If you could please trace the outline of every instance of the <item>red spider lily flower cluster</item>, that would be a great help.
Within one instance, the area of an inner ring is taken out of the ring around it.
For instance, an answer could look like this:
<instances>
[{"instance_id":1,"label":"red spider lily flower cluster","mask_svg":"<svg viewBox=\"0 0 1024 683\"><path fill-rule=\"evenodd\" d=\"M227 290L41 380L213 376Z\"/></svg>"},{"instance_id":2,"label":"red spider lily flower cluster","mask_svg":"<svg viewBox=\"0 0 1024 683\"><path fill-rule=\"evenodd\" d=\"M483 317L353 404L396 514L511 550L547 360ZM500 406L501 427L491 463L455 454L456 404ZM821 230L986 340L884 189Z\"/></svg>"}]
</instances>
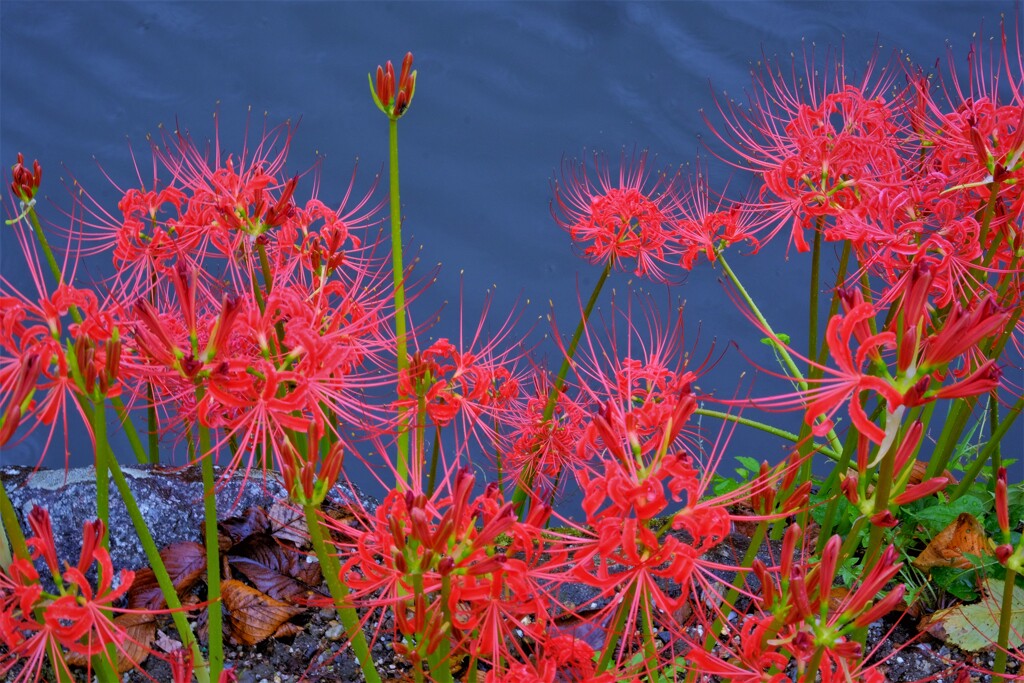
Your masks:
<instances>
[{"instance_id":1,"label":"red spider lily flower cluster","mask_svg":"<svg viewBox=\"0 0 1024 683\"><path fill-rule=\"evenodd\" d=\"M897 552L892 545L887 548L854 588L836 600L834 592L841 540L839 536L830 537L817 561L813 561L799 545L804 531L797 525L790 525L785 534L778 567L768 567L759 559L753 560L752 575L759 584L755 603L756 609L746 614L736 626L731 626L739 636L739 649L726 645L714 654L696 646L692 654L702 671L734 680L752 681L818 680L841 681L856 670L856 680L881 682L886 679L876 665L865 666L863 649L853 636L855 630L866 627L892 611L903 599L905 587L902 583L879 598L888 583L896 576L902 564L896 562ZM797 678L793 680L786 671L791 662L795 662ZM816 669L808 671L808 664L816 661Z\"/></svg>"},{"instance_id":2,"label":"red spider lily flower cluster","mask_svg":"<svg viewBox=\"0 0 1024 683\"><path fill-rule=\"evenodd\" d=\"M957 493L938 455L957 444L975 405L1020 393L1004 376L1007 349L1020 351L1024 195L1024 75L1005 39L992 53L1001 75L987 76L972 52L969 79L939 78L946 101L920 72L873 64L858 81L835 59L787 80L775 63L756 74L749 107L721 105L713 129L758 190L738 201L714 193L702 163L694 178L651 170L646 152L623 155L616 178L604 158L563 164L551 205L553 218L603 274L571 338L551 323L563 364L557 374L530 363L513 313L493 332L484 329L490 298L474 332L424 341L421 328L404 332L406 272L394 272L375 230L383 204L354 193L355 176L340 201L321 199L318 172L285 172L292 126L270 128L236 154L198 147L186 133L167 134L153 145L152 177L138 170L113 214L83 191L67 232L77 250L48 284L26 220L42 172L19 158L12 172L13 205L25 211L11 229L29 265L32 293L0 277L0 446L39 427L66 423L69 403L89 426L108 400L129 420L144 409L156 443L235 468L273 468L311 521L352 459L380 467L359 451L360 439L403 454L381 505L356 509L348 522L321 515L334 537L309 530L327 577L360 664L368 648L351 622L394 624L394 649L412 664L414 678L450 680L456 661L490 683L655 680L684 656L692 675L746 681L884 680L856 634L891 611L907 593L891 533L904 506ZM18 558L0 576L0 672L37 677L44 656L101 656L125 641L109 616L133 575L114 588L109 556L98 544L103 524L87 525L82 560L61 570L44 512L32 512L33 558L50 569L59 591L46 594L32 562ZM707 368L684 343L681 312L665 322L651 303L595 309L604 282L615 268L668 284L704 259L725 273L784 367L785 394L721 400L698 389ZM783 231L799 255L813 250L812 327L806 353L773 330L727 261L726 249L744 241L753 253ZM791 442L774 467L758 453L744 483L715 480L733 432L723 426L712 440L694 423L696 416L755 426ZM390 61L369 78L374 102L394 125L411 104L417 79L409 53L397 73ZM1010 575L1024 572L1024 543L1014 541L1007 470L994 458L995 518L1002 538L994 554ZM772 524L787 525L778 561L756 559L744 568L726 560L730 535L754 526L758 545ZM826 504L817 557L803 541L812 507L812 461L824 453L844 467L815 492ZM711 401L728 406L799 412L798 434L705 407ZM110 257L116 275L102 283L103 297L76 285L74 262L85 255ZM843 249L829 306L820 304L819 259L830 241ZM575 519L551 509L561 488L579 490L581 515ZM833 591L862 544L867 562L846 593ZM958 411L934 439L927 423L942 403ZM170 656L175 681L190 678L194 651ZM480 486L472 469L483 458L493 463L500 481ZM836 515L867 533L842 542ZM934 470L921 475L921 454L936 440ZM568 586L586 593L587 605L568 602ZM94 561L100 568L98 586L84 579ZM720 577L738 573L734 588Z\"/></svg>"},{"instance_id":3,"label":"red spider lily flower cluster","mask_svg":"<svg viewBox=\"0 0 1024 683\"><path fill-rule=\"evenodd\" d=\"M514 651L518 638L513 630L528 620L534 624L545 621L548 604L527 562L536 555L536 545L550 510L540 505L528 520L519 522L510 503L504 503L496 485L489 485L482 494L474 495L475 476L462 469L454 477L448 495L392 491L372 515L351 524L333 523L353 544L339 548L345 561L341 573L356 606L390 609L395 616L396 628L404 641L394 645L417 665L437 653L440 646L450 647L446 657L467 655L490 661Z\"/></svg>"},{"instance_id":4,"label":"red spider lily flower cluster","mask_svg":"<svg viewBox=\"0 0 1024 683\"><path fill-rule=\"evenodd\" d=\"M83 193L80 223L74 227L86 246L82 255L110 252L118 273L107 283L108 299L99 302L93 292L61 283L51 295L30 239L19 222L13 228L32 271L38 294L29 298L6 280L0 280L3 307L2 430L5 441L19 425L54 424L58 416L65 420L69 394L96 399L126 394L129 406L157 408L161 430L169 433L198 424L216 430L235 445L229 469L249 465L257 452L288 470L280 449L312 430L335 442L341 439L339 426L387 425L387 404L376 411L366 399L389 380L383 361L392 346L386 324L391 314L385 259L359 234L373 224L380 205L370 205L370 193L348 209L351 185L340 208L332 209L315 195L303 204L295 202L300 177L282 177L291 130L280 128L264 132L259 144L237 156L203 153L184 133L166 137L163 147L154 147L154 178L124 192L121 219L106 214ZM341 462L326 465L331 483Z\"/></svg>"},{"instance_id":5,"label":"red spider lily flower cluster","mask_svg":"<svg viewBox=\"0 0 1024 683\"><path fill-rule=\"evenodd\" d=\"M89 658L97 655L105 656L107 646L112 645L127 656L125 644L130 635L112 619L114 604L130 589L135 573L124 569L115 575L109 553L99 544L105 530L102 521L86 522L83 528L83 545L78 562L72 566L59 564L49 514L45 509L34 507L27 518L34 535L27 540L32 552L31 559L15 558L8 567L0 569L0 643L5 648L0 657L0 673L15 676L4 680L21 682L38 680L44 663L48 660L64 675L73 680L67 658L72 654ZM42 560L56 586L56 594L44 589L35 565L31 560ZM94 564L98 571L98 582L94 586L85 576Z\"/></svg>"},{"instance_id":6,"label":"red spider lily flower cluster","mask_svg":"<svg viewBox=\"0 0 1024 683\"><path fill-rule=\"evenodd\" d=\"M646 151L628 161L623 154L617 182L613 182L607 161L599 155L595 155L593 164L596 180L592 179L585 163L563 162L561 182L554 183L553 217L577 244L585 245L583 254L593 263L607 264L612 263L621 268L632 261L635 274L661 281L669 280L662 267L673 250L673 227L675 220L676 198L680 191L681 175L662 174L651 184Z\"/></svg>"}]
</instances>

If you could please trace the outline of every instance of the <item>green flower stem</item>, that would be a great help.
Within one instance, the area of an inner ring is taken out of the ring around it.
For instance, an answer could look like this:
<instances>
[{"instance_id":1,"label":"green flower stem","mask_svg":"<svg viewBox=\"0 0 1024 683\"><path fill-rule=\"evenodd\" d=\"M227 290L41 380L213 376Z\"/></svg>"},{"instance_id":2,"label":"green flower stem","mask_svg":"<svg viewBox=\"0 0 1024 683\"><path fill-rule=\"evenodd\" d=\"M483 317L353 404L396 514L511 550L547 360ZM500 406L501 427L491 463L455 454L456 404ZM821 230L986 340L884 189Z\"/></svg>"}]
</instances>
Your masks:
<instances>
[{"instance_id":1,"label":"green flower stem","mask_svg":"<svg viewBox=\"0 0 1024 683\"><path fill-rule=\"evenodd\" d=\"M624 626L632 603L636 595L636 583L631 583L616 612L614 624L607 633L607 637L596 667L596 673L602 673L607 670L613 658L616 647L624 634Z\"/></svg>"},{"instance_id":2,"label":"green flower stem","mask_svg":"<svg viewBox=\"0 0 1024 683\"><path fill-rule=\"evenodd\" d=\"M646 603L640 607L644 636L644 665L646 669L649 681L656 681L658 677L656 673L660 665L659 661L657 644L654 642L656 635L653 626L650 610L650 604Z\"/></svg>"},{"instance_id":3,"label":"green flower stem","mask_svg":"<svg viewBox=\"0 0 1024 683\"><path fill-rule=\"evenodd\" d=\"M402 224L399 181L398 140L398 119L389 116L389 190L391 233L392 263L394 294L397 370L399 376L409 368L409 361L407 348L406 307L404 283L405 275L403 259ZM399 488L407 484L409 475L409 442L408 407L401 406L398 411L397 457L396 468Z\"/></svg>"},{"instance_id":4,"label":"green flower stem","mask_svg":"<svg viewBox=\"0 0 1024 683\"><path fill-rule=\"evenodd\" d=\"M257 248L258 256L263 277L266 295L268 296L272 293L273 277L265 245L262 241L257 240ZM283 322L280 320L275 321L275 330L277 334L279 344L283 350L284 345L285 333Z\"/></svg>"},{"instance_id":5,"label":"green flower stem","mask_svg":"<svg viewBox=\"0 0 1024 683\"><path fill-rule=\"evenodd\" d=\"M577 348L590 316L602 290L614 266L614 259L610 258L606 264L586 304L582 315L568 346L561 366L549 394L542 417L544 424L548 423L553 418L559 394L564 384ZM519 513L521 519L525 519L528 508L526 504L535 474L535 470L532 465L528 465L518 483L512 498L512 502Z\"/></svg>"},{"instance_id":6,"label":"green flower stem","mask_svg":"<svg viewBox=\"0 0 1024 683\"><path fill-rule=\"evenodd\" d=\"M16 512L7 494L2 479L0 479L0 537L4 537L10 540L11 549L15 558L26 559L30 558L24 535L18 521ZM2 564L5 570L11 559L7 559L6 564Z\"/></svg>"},{"instance_id":7,"label":"green flower stem","mask_svg":"<svg viewBox=\"0 0 1024 683\"><path fill-rule=\"evenodd\" d=\"M95 654L90 658L93 672L100 683L120 683L120 679L111 663L117 661L117 652L115 644L112 642L107 644L103 652Z\"/></svg>"},{"instance_id":8,"label":"green flower stem","mask_svg":"<svg viewBox=\"0 0 1024 683\"><path fill-rule=\"evenodd\" d=\"M754 428L795 443L801 440L799 435L788 431L780 429L768 424L733 414L700 408L695 411L696 415L716 418ZM834 461L840 461L842 451L836 451L826 445L815 445L811 448Z\"/></svg>"},{"instance_id":9,"label":"green flower stem","mask_svg":"<svg viewBox=\"0 0 1024 683\"><path fill-rule=\"evenodd\" d=\"M94 457L97 498L97 517L104 523L104 532L100 541L102 548L109 548L109 467L106 461L110 450L107 439L105 401L101 400L95 400L90 414L95 445Z\"/></svg>"},{"instance_id":10,"label":"green flower stem","mask_svg":"<svg viewBox=\"0 0 1024 683\"><path fill-rule=\"evenodd\" d=\"M950 501L954 501L966 493L971 487L985 465L993 457L993 453L997 450L1002 439L1024 409L1024 396L1022 396L1009 410L996 429L992 432L989 440L955 489L950 494Z\"/></svg>"},{"instance_id":11,"label":"green flower stem","mask_svg":"<svg viewBox=\"0 0 1024 683\"><path fill-rule=\"evenodd\" d=\"M340 620L346 631L354 654L368 683L381 683L381 679L375 668L356 610L349 604L347 586L340 580L340 569L335 557L328 552L325 542L319 514L315 506L307 504L303 506L308 529L313 547L321 566L322 573L334 601Z\"/></svg>"},{"instance_id":12,"label":"green flower stem","mask_svg":"<svg viewBox=\"0 0 1024 683\"><path fill-rule=\"evenodd\" d=\"M127 437L137 460L140 464L158 464L158 455L156 461L151 459L151 455L159 451L151 451L149 456L146 451L132 422L122 401L119 397L111 398L111 403L118 416L120 426ZM147 385L150 387L150 406L153 406L153 402L151 385Z\"/></svg>"},{"instance_id":13,"label":"green flower stem","mask_svg":"<svg viewBox=\"0 0 1024 683\"><path fill-rule=\"evenodd\" d=\"M897 432L897 438L890 440L886 438L883 443L888 443L888 447L882 458L878 471L874 495L874 514L881 513L888 508L895 472L895 459L898 452L899 435ZM868 567L872 566L879 555L885 531L884 527L873 524L870 529L869 542L863 566ZM901 430L902 426L900 422L903 414L898 409L895 414L886 413L886 432L887 436L894 430Z\"/></svg>"},{"instance_id":14,"label":"green flower stem","mask_svg":"<svg viewBox=\"0 0 1024 683\"><path fill-rule=\"evenodd\" d=\"M440 640L432 654L428 654L427 657L430 667L431 681L439 683L453 683L450 662L450 649L451 631L441 631L438 635ZM444 575L442 579L440 602L445 624L450 628L454 625L449 603L449 597L451 593L451 580L450 575ZM419 581L417 588L417 593L422 593L422 574L417 574Z\"/></svg>"},{"instance_id":15,"label":"green flower stem","mask_svg":"<svg viewBox=\"0 0 1024 683\"><path fill-rule=\"evenodd\" d=\"M809 387L804 377L786 348L781 342L776 341L777 335L774 331L736 275L728 264L723 252L718 252L718 260L726 275L733 284L755 318L771 338L771 346L779 356L790 374L799 391L806 392ZM827 438L834 453L841 453L841 444L834 429L828 432Z\"/></svg>"},{"instance_id":16,"label":"green flower stem","mask_svg":"<svg viewBox=\"0 0 1024 683\"><path fill-rule=\"evenodd\" d=\"M822 231L825 216L819 216L814 232L809 293L808 358L812 360L816 358L816 353L818 349L818 312L820 289L820 271ZM814 366L812 363L808 369L808 376L814 376Z\"/></svg>"},{"instance_id":17,"label":"green flower stem","mask_svg":"<svg viewBox=\"0 0 1024 683\"><path fill-rule=\"evenodd\" d=\"M773 348L789 371L791 377L800 391L806 391L808 386L803 375L790 355L787 348L780 342L776 341L777 336L772 328L738 278L728 264L722 251L718 255L718 261L721 265L726 275L736 288L741 297L754 317L772 339L769 340Z\"/></svg>"},{"instance_id":18,"label":"green flower stem","mask_svg":"<svg viewBox=\"0 0 1024 683\"><path fill-rule=\"evenodd\" d=\"M43 230L37 214L34 208L30 208L28 215L34 232L52 274L58 285L63 283L62 271L56 260ZM76 306L72 307L72 314L76 322L82 323L81 315Z\"/></svg>"},{"instance_id":19,"label":"green flower stem","mask_svg":"<svg viewBox=\"0 0 1024 683\"><path fill-rule=\"evenodd\" d=\"M849 467L850 460L856 447L857 430L848 430L847 438L842 455L823 487L827 487L830 493L830 498L824 519L820 527L816 551L819 557L832 533L835 523L835 519L840 503L844 498L840 488L842 480Z\"/></svg>"},{"instance_id":20,"label":"green flower stem","mask_svg":"<svg viewBox=\"0 0 1024 683\"><path fill-rule=\"evenodd\" d=\"M182 610L179 598L146 522L142 515L134 496L116 458L109 456L106 460L113 480L125 505L145 554L168 606L181 642L191 650L196 667L195 673L199 683L209 683L210 677L201 651Z\"/></svg>"},{"instance_id":21,"label":"green flower stem","mask_svg":"<svg viewBox=\"0 0 1024 683\"><path fill-rule=\"evenodd\" d=\"M223 641L223 616L221 604L221 586L219 545L218 541L217 514L215 491L216 486L213 468L213 454L211 450L209 428L199 425L199 449L198 456L201 460L204 506L204 532L207 566L208 632L208 643L210 676L213 681L219 680L224 664ZM197 391L197 399L202 400L202 388Z\"/></svg>"},{"instance_id":22,"label":"green flower stem","mask_svg":"<svg viewBox=\"0 0 1024 683\"><path fill-rule=\"evenodd\" d=\"M740 593L746 581L747 573L739 570L733 579L731 587L722 601L722 609L720 614L705 637L704 650L710 652L716 642L723 626L726 622ZM769 523L766 519L758 524L740 566L746 568L751 566L768 532Z\"/></svg>"},{"instance_id":23,"label":"green flower stem","mask_svg":"<svg viewBox=\"0 0 1024 683\"><path fill-rule=\"evenodd\" d=\"M974 396L961 399L955 399L950 408L935 446L926 471L926 477L934 477L945 470L960 439L974 406Z\"/></svg>"},{"instance_id":24,"label":"green flower stem","mask_svg":"<svg viewBox=\"0 0 1024 683\"><path fill-rule=\"evenodd\" d=\"M1000 616L999 633L998 631L995 659L993 669L994 675L992 679L993 683L1003 683L1010 680L1004 677L1008 656L1008 643L1013 613L1013 599L1017 573L1014 569L1008 568L1004 580L1004 588Z\"/></svg>"},{"instance_id":25,"label":"green flower stem","mask_svg":"<svg viewBox=\"0 0 1024 683\"><path fill-rule=\"evenodd\" d=\"M147 382L147 423L148 435L149 457L148 459L151 464L159 464L160 460L159 435L159 428L155 405L155 397L152 382ZM131 424L126 419L124 424Z\"/></svg>"},{"instance_id":26,"label":"green flower stem","mask_svg":"<svg viewBox=\"0 0 1024 683\"><path fill-rule=\"evenodd\" d=\"M823 646L818 646L807 665L801 680L812 681L817 681L818 671L823 656L824 650Z\"/></svg>"}]
</instances>

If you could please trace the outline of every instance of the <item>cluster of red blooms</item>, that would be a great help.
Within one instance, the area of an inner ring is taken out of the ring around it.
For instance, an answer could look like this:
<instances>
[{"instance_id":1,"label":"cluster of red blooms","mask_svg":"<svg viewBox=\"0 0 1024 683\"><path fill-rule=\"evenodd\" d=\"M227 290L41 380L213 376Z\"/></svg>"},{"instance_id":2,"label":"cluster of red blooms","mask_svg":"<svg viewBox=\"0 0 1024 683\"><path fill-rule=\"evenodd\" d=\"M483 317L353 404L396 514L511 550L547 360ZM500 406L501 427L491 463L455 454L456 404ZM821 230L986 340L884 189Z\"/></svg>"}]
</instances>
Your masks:
<instances>
[{"instance_id":1,"label":"cluster of red blooms","mask_svg":"<svg viewBox=\"0 0 1024 683\"><path fill-rule=\"evenodd\" d=\"M584 325L563 351L572 374L516 366L524 353L511 315L487 343L483 320L469 341L443 338L422 347L412 330L408 365L396 364L392 273L376 232L381 207L369 192L349 207L355 178L336 209L315 196L300 202L302 177L284 174L291 127L264 130L258 145L237 155L205 154L184 134L170 135L154 151L153 175L124 192L116 219L86 194L73 231L78 256L109 254L117 273L96 291L76 286L73 266L50 286L24 219L11 228L30 266L33 293L0 276L0 445L43 424L53 433L73 406L92 425L89 406L114 401L127 415L149 409L163 445L193 444L196 424L215 436L199 455L236 468L271 467L282 474L294 502L319 505L364 435L380 445L407 423L419 456L411 478L388 491L379 507L334 525L343 581L355 606L393 614L393 646L422 674L457 661L484 667L489 683L653 680L682 654L704 675L747 681L808 680L882 680L853 635L902 599L904 587L888 588L901 567L893 548L878 551L851 592L831 601L842 543L831 536L816 559L800 543L801 527L790 524L777 565L754 560L743 610L719 575L738 568L710 558L742 521L764 526L807 511L810 481L795 482L801 458L772 469L767 464L745 485L717 497L708 492L729 437L703 448L691 419L710 396L700 395L679 319L664 325L651 308L642 327L630 309L614 308L609 326ZM801 411L810 440L832 437L844 405L855 437L856 466L840 478L843 495L880 529L896 523L891 508L940 492L949 482L943 475L908 483L925 432L920 415L939 401L999 396L1004 348L1021 350L1024 152L1024 75L1005 39L995 56L1006 72L989 78L974 61L967 81L951 76L940 102L926 77L912 70L899 90L895 69L870 70L859 84L848 81L841 64L827 65L801 89L770 67L757 76L748 108L719 107L725 124L711 127L761 184L756 198L730 201L712 196L704 172L695 181L668 171L651 180L645 153L623 159L617 180L600 156L593 165L566 163L554 188L553 215L590 261L663 282L743 241L758 249L787 226L797 253L834 241L847 251L818 357L802 357L766 327L779 352L801 359L810 370L791 394L721 404ZM34 550L57 580L60 597L43 593L32 563L19 558L0 577L0 631L5 647L0 672L22 666L19 681L36 676L44 653L93 655L124 642L109 613L132 579L128 571L114 590L108 553L95 545L103 526L86 526L87 547L78 566L61 572L41 514L33 512ZM391 63L370 81L374 99L393 123L408 110L416 82L409 54L397 78ZM1005 468L995 484L1003 566L1020 572L1024 550L1011 544ZM583 492L581 520L550 530L552 498L568 480ZM25 169L20 155L10 189L25 206L37 191L42 171ZM504 481L479 488L467 465L489 457ZM439 481L424 482L426 441L441 453ZM591 590L590 605L570 604L562 595L568 581ZM706 626L728 636L710 652L693 634ZM893 487L870 486L878 462L888 457ZM102 582L95 591L83 576L95 559ZM523 502L505 496L507 483L529 489ZM182 652L174 666L187 679L189 663ZM446 450L445 429L452 429L455 453Z\"/></svg>"}]
</instances>

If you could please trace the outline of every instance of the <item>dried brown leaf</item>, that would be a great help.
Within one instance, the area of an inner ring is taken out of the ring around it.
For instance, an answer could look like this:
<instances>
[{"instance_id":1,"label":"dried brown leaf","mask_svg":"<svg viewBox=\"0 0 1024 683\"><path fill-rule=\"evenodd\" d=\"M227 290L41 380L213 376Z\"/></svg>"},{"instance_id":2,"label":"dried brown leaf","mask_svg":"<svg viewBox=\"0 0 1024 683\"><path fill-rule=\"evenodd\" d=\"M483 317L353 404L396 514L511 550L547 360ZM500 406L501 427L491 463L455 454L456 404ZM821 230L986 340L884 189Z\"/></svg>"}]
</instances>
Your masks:
<instances>
[{"instance_id":1,"label":"dried brown leaf","mask_svg":"<svg viewBox=\"0 0 1024 683\"><path fill-rule=\"evenodd\" d=\"M181 542L170 545L159 552L177 593L181 595L188 591L206 571L206 559L204 546L193 542ZM152 569L146 568L138 572L128 593L129 609L161 609L166 606L166 602Z\"/></svg>"},{"instance_id":2,"label":"dried brown leaf","mask_svg":"<svg viewBox=\"0 0 1024 683\"><path fill-rule=\"evenodd\" d=\"M270 520L265 510L254 506L247 509L242 515L227 518L218 522L218 544L221 551L227 551L236 545L253 536L268 533L271 529Z\"/></svg>"},{"instance_id":3,"label":"dried brown leaf","mask_svg":"<svg viewBox=\"0 0 1024 683\"><path fill-rule=\"evenodd\" d=\"M239 581L229 579L222 582L222 596L224 604L229 612L228 619L232 634L238 641L246 645L254 645L273 635L281 625L293 617L304 612L304 608L293 606L275 599Z\"/></svg>"},{"instance_id":4,"label":"dried brown leaf","mask_svg":"<svg viewBox=\"0 0 1024 683\"><path fill-rule=\"evenodd\" d=\"M933 567L952 567L967 569L973 565L966 555L984 556L993 554L994 546L985 534L984 530L976 518L965 511L931 540L923 551L913 561L913 565L919 569L929 569Z\"/></svg>"}]
</instances>

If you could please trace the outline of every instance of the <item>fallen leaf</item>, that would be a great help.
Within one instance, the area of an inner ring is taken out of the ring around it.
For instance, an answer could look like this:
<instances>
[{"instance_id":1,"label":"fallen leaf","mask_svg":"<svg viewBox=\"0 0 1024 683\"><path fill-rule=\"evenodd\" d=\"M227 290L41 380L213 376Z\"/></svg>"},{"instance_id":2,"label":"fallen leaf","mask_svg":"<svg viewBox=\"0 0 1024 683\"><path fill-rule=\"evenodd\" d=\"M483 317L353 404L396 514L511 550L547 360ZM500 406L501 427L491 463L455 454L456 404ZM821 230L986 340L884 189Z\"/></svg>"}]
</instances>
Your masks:
<instances>
[{"instance_id":1,"label":"fallen leaf","mask_svg":"<svg viewBox=\"0 0 1024 683\"><path fill-rule=\"evenodd\" d=\"M187 591L205 574L206 566L205 548L201 545L193 542L181 542L170 545L159 552L177 593L181 595ZM161 609L166 606L166 602L152 569L146 568L138 572L128 593L129 609Z\"/></svg>"},{"instance_id":2,"label":"fallen leaf","mask_svg":"<svg viewBox=\"0 0 1024 683\"><path fill-rule=\"evenodd\" d=\"M228 619L232 634L238 641L246 645L254 645L273 635L284 623L293 617L304 612L304 608L293 606L270 597L264 593L236 580L228 579L221 584L223 603L229 612Z\"/></svg>"},{"instance_id":3,"label":"fallen leaf","mask_svg":"<svg viewBox=\"0 0 1024 683\"><path fill-rule=\"evenodd\" d=\"M259 590L276 599L288 601L295 596L303 596L310 592L315 590L312 585L276 570L249 558L231 556L228 561L232 569L238 571ZM316 584L320 584L318 571Z\"/></svg>"},{"instance_id":4,"label":"fallen leaf","mask_svg":"<svg viewBox=\"0 0 1024 683\"><path fill-rule=\"evenodd\" d=\"M919 628L933 636L967 651L975 652L994 645L997 639L1005 585L1003 581L995 579L987 579L983 585L983 599L977 603L957 606L938 611L928 616L920 623ZM1008 647L1015 650L1024 647L1024 589L1014 586L1011 607L1011 623Z\"/></svg>"},{"instance_id":5,"label":"fallen leaf","mask_svg":"<svg viewBox=\"0 0 1024 683\"><path fill-rule=\"evenodd\" d=\"M264 509L253 506L249 508L240 516L235 516L218 521L218 544L221 551L225 551L252 536L269 532L271 528L269 517Z\"/></svg>"},{"instance_id":6,"label":"fallen leaf","mask_svg":"<svg viewBox=\"0 0 1024 683\"><path fill-rule=\"evenodd\" d=\"M322 579L318 563L307 553L282 545L269 536L265 535L250 537L245 543L238 546L232 552L232 557L243 557L254 561L281 575L288 576L308 585L313 586L319 585Z\"/></svg>"},{"instance_id":7,"label":"fallen leaf","mask_svg":"<svg viewBox=\"0 0 1024 683\"><path fill-rule=\"evenodd\" d=\"M912 564L919 569L929 569L933 567L954 567L968 570L972 565L968 555L983 556L991 555L994 551L994 545L987 537L981 525L973 515L965 512L960 515L930 541L925 549L914 559Z\"/></svg>"},{"instance_id":8,"label":"fallen leaf","mask_svg":"<svg viewBox=\"0 0 1024 683\"><path fill-rule=\"evenodd\" d=\"M310 544L307 524L303 513L292 505L275 501L268 514L273 527L272 536L279 540L293 543L298 547L308 547Z\"/></svg>"}]
</instances>

